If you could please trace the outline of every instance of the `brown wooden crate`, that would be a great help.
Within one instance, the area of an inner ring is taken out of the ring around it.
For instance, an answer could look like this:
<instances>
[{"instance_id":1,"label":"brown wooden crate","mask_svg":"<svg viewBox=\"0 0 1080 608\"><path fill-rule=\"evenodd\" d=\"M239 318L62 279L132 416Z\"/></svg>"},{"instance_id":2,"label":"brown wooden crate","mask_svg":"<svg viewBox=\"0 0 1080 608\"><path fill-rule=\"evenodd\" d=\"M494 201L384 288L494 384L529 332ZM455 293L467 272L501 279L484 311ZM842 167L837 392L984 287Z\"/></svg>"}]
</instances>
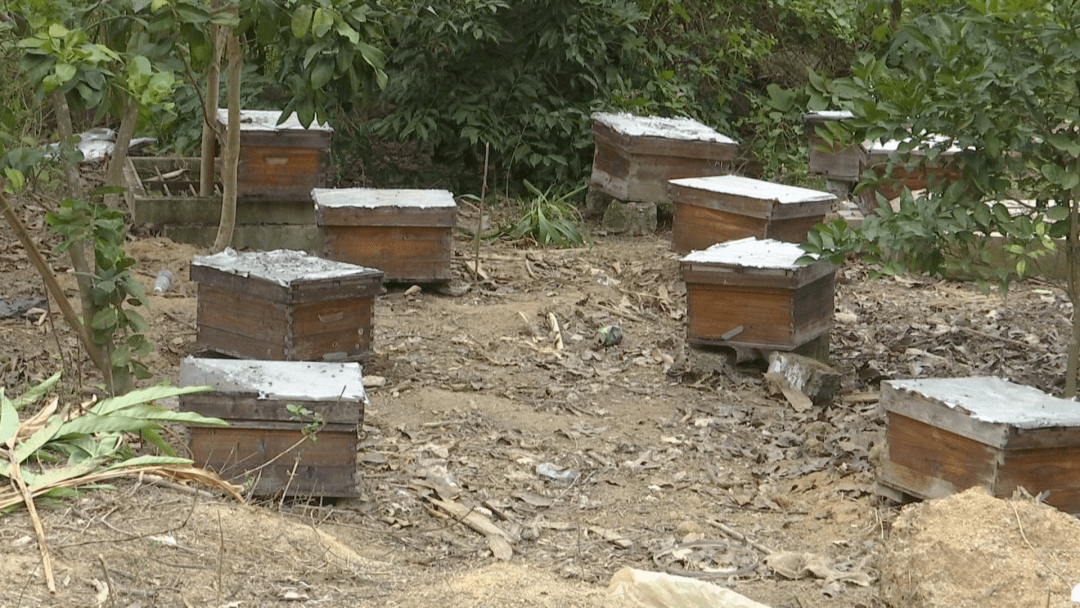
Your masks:
<instances>
[{"instance_id":1,"label":"brown wooden crate","mask_svg":"<svg viewBox=\"0 0 1080 608\"><path fill-rule=\"evenodd\" d=\"M610 147L628 156L681 157L691 159L702 159L720 163L733 161L738 150L738 144L649 136L630 136L619 132L599 121L594 121L592 129L596 145Z\"/></svg>"},{"instance_id":2,"label":"brown wooden crate","mask_svg":"<svg viewBox=\"0 0 1080 608\"><path fill-rule=\"evenodd\" d=\"M1025 487L1033 496L1045 491L1050 491L1045 502L1068 513L1080 512L1080 444L1067 447L1058 446L1051 448L1019 450L1006 449L998 480L995 484L992 491L995 496L1004 497L1011 496L1017 487Z\"/></svg>"},{"instance_id":3,"label":"brown wooden crate","mask_svg":"<svg viewBox=\"0 0 1080 608\"><path fill-rule=\"evenodd\" d=\"M391 226L323 226L319 230L319 257L381 269L386 281L405 281L450 280L451 276L452 238L451 229L444 228Z\"/></svg>"},{"instance_id":4,"label":"brown wooden crate","mask_svg":"<svg viewBox=\"0 0 1080 608\"><path fill-rule=\"evenodd\" d=\"M232 393L214 392L184 395L180 397L181 410L197 412L206 416L220 418L228 421L233 425L241 421L255 422L261 424L272 421L297 424L291 419L293 415L285 406L289 404L295 404L321 414L327 424L349 424L354 427L362 422L364 414L364 403L286 399L267 400L254 393Z\"/></svg>"},{"instance_id":5,"label":"brown wooden crate","mask_svg":"<svg viewBox=\"0 0 1080 608\"><path fill-rule=\"evenodd\" d=\"M889 411L887 415L887 432L888 460L930 477L942 480L961 490L976 486L984 487L993 492L1003 457L1001 450L923 422Z\"/></svg>"}]
</instances>

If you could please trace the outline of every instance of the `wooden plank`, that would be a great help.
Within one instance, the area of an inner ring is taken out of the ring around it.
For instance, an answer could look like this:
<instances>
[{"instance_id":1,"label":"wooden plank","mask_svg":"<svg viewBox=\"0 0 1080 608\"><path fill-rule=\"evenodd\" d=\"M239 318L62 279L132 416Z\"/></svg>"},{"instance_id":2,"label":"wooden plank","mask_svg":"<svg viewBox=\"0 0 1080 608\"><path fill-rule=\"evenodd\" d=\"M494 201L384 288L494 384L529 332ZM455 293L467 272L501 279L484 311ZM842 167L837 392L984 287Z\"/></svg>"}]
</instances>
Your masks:
<instances>
[{"instance_id":1,"label":"wooden plank","mask_svg":"<svg viewBox=\"0 0 1080 608\"><path fill-rule=\"evenodd\" d=\"M766 238L767 221L764 219L734 214L719 210L675 201L673 208L672 249L680 253L706 249L714 244L747 237Z\"/></svg>"},{"instance_id":2,"label":"wooden plank","mask_svg":"<svg viewBox=\"0 0 1080 608\"><path fill-rule=\"evenodd\" d=\"M351 496L356 495L355 432L349 440L347 433L319 433L317 442L307 442L296 450L286 453L268 466L262 466L297 442L301 436L301 431L271 431L259 432L252 430L192 427L189 444L193 459L197 465L219 472L223 478L236 482L246 482L250 476L258 480L252 492L260 495L281 493L288 487L287 495ZM298 454L301 461L295 462Z\"/></svg>"},{"instance_id":3,"label":"wooden plank","mask_svg":"<svg viewBox=\"0 0 1080 608\"><path fill-rule=\"evenodd\" d=\"M792 290L802 288L824 277L832 277L837 269L832 264L817 263L792 269L774 268L750 268L695 262L680 262L681 279L686 283L757 287L772 287Z\"/></svg>"},{"instance_id":4,"label":"wooden plank","mask_svg":"<svg viewBox=\"0 0 1080 608\"><path fill-rule=\"evenodd\" d=\"M927 426L943 430L999 450L1005 449L1008 443L1009 425L993 423L977 420L962 412L919 394L898 390L889 382L883 382L881 386L882 393L881 404L884 409L891 414L897 414L918 421Z\"/></svg>"},{"instance_id":5,"label":"wooden plank","mask_svg":"<svg viewBox=\"0 0 1080 608\"><path fill-rule=\"evenodd\" d=\"M1080 512L1080 446L1074 445L1067 447L1056 446L1048 448L1019 450L1007 449L1004 453L1004 462L1000 470L999 478L993 489L994 496L1002 497L1011 496L1017 487L1024 487L1033 495L1049 490L1045 502L1068 513Z\"/></svg>"},{"instance_id":6,"label":"wooden plank","mask_svg":"<svg viewBox=\"0 0 1080 608\"><path fill-rule=\"evenodd\" d=\"M286 360L286 354L285 345L280 341L273 342L257 340L252 337L205 325L199 325L197 332L197 344L211 351L238 358L262 360Z\"/></svg>"},{"instance_id":7,"label":"wooden plank","mask_svg":"<svg viewBox=\"0 0 1080 608\"><path fill-rule=\"evenodd\" d=\"M364 404L360 402L318 401L291 399L285 400L265 399L254 393L225 393L215 392L186 395L180 396L180 408L184 411L192 411L208 416L228 420L232 425L242 420L261 423L272 421L300 423L292 420L293 414L285 407L289 404L297 404L322 415L327 424L362 424L364 413Z\"/></svg>"},{"instance_id":8,"label":"wooden plank","mask_svg":"<svg viewBox=\"0 0 1080 608\"><path fill-rule=\"evenodd\" d=\"M724 287L696 284L687 284L687 335L690 340L707 339L717 340L723 334L740 325L745 329L736 338L741 342L795 346L792 313L792 294L789 290L762 288Z\"/></svg>"},{"instance_id":9,"label":"wooden plank","mask_svg":"<svg viewBox=\"0 0 1080 608\"><path fill-rule=\"evenodd\" d=\"M456 208L438 207L428 208L398 207L390 206L373 208L340 206L334 207L319 206L315 208L318 226L401 226L443 228L451 228L455 227Z\"/></svg>"},{"instance_id":10,"label":"wooden plank","mask_svg":"<svg viewBox=\"0 0 1080 608\"><path fill-rule=\"evenodd\" d=\"M794 291L792 308L794 331L793 343L800 344L805 343L812 338L829 332L832 328L834 308L834 279L831 274L820 278L816 281Z\"/></svg>"},{"instance_id":11,"label":"wooden plank","mask_svg":"<svg viewBox=\"0 0 1080 608\"><path fill-rule=\"evenodd\" d=\"M296 129L281 131L269 131L246 130L241 127L241 147L258 148L306 148L320 151L329 150L332 142L332 131L318 130L302 130Z\"/></svg>"},{"instance_id":12,"label":"wooden plank","mask_svg":"<svg viewBox=\"0 0 1080 608\"><path fill-rule=\"evenodd\" d=\"M304 437L299 423L295 423L295 429L243 429L227 427L214 428L192 427L191 446L195 463L208 463L213 467L235 466L246 472L284 453ZM300 456L302 465L310 467L351 465L355 463L357 436L355 430L348 432L318 432L316 441L307 441L284 456L290 464L296 455Z\"/></svg>"},{"instance_id":13,"label":"wooden plank","mask_svg":"<svg viewBox=\"0 0 1080 608\"><path fill-rule=\"evenodd\" d=\"M912 496L925 500L943 498L956 493L958 489L951 483L904 466L887 460L882 464L878 480L880 484L894 488Z\"/></svg>"},{"instance_id":14,"label":"wooden plank","mask_svg":"<svg viewBox=\"0 0 1080 608\"><path fill-rule=\"evenodd\" d=\"M287 145L261 146L244 145L242 141L238 166L238 197L269 200L310 200L311 189L323 186L327 154L324 150L306 147L292 147Z\"/></svg>"},{"instance_id":15,"label":"wooden plank","mask_svg":"<svg viewBox=\"0 0 1080 608\"><path fill-rule=\"evenodd\" d=\"M382 270L386 281L418 280L447 280L451 279L452 238L451 230L442 228L386 226L322 226L319 231L320 242L319 251L320 257L375 268Z\"/></svg>"},{"instance_id":16,"label":"wooden plank","mask_svg":"<svg viewBox=\"0 0 1080 608\"><path fill-rule=\"evenodd\" d=\"M1016 450L1050 448L1072 448L1080 445L1080 427L1063 427L1059 426L1030 429L1018 428L1010 426L1007 433L1006 450Z\"/></svg>"},{"instance_id":17,"label":"wooden plank","mask_svg":"<svg viewBox=\"0 0 1080 608\"><path fill-rule=\"evenodd\" d=\"M592 127L595 145L600 146L609 146L625 156L670 156L709 160L716 162L730 162L734 160L739 146L735 143L729 143L676 138L670 138L651 136L631 136L618 132L602 122L594 121Z\"/></svg>"},{"instance_id":18,"label":"wooden plank","mask_svg":"<svg viewBox=\"0 0 1080 608\"><path fill-rule=\"evenodd\" d=\"M766 238L787 242L800 243L806 242L808 232L815 226L824 221L825 215L818 215L787 219L774 219L768 223Z\"/></svg>"},{"instance_id":19,"label":"wooden plank","mask_svg":"<svg viewBox=\"0 0 1080 608\"><path fill-rule=\"evenodd\" d=\"M208 284L200 284L198 291L197 314L197 324L201 327L211 327L226 331L251 337L259 341L283 343L282 339L291 329L287 305L267 299L250 296L243 292L223 290Z\"/></svg>"},{"instance_id":20,"label":"wooden plank","mask_svg":"<svg viewBox=\"0 0 1080 608\"><path fill-rule=\"evenodd\" d=\"M266 300L287 304L302 304L340 299L353 299L359 297L372 297L380 290L381 274L377 271L334 279L295 280L284 286L264 278L253 276L243 276L223 271L211 266L192 264L190 268L191 280L197 283L232 293L254 300Z\"/></svg>"},{"instance_id":21,"label":"wooden plank","mask_svg":"<svg viewBox=\"0 0 1080 608\"><path fill-rule=\"evenodd\" d=\"M296 306L292 312L292 333L294 338L327 333L355 333L359 329L369 333L372 325L372 297L322 301Z\"/></svg>"},{"instance_id":22,"label":"wooden plank","mask_svg":"<svg viewBox=\"0 0 1080 608\"><path fill-rule=\"evenodd\" d=\"M1002 451L971 439L890 411L887 415L887 432L888 460L930 477L947 482L960 489L978 486L993 490L1003 457Z\"/></svg>"}]
</instances>

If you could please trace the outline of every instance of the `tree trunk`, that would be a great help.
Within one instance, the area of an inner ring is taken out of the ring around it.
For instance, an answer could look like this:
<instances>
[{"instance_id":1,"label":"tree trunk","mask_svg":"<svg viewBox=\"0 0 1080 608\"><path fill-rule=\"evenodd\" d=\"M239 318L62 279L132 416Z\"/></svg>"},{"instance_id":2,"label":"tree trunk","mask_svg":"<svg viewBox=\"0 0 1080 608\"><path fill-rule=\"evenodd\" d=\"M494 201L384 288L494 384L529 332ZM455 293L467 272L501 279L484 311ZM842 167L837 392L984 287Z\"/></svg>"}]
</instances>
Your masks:
<instances>
[{"instance_id":1,"label":"tree trunk","mask_svg":"<svg viewBox=\"0 0 1080 608\"><path fill-rule=\"evenodd\" d=\"M99 310L94 304L90 294L96 274L96 268L91 268L87 260L86 249L88 244L82 239L72 244L69 253L79 289L82 308L82 319L86 322L93 318ZM70 110L65 96L56 91L52 96L54 111L56 115L59 137L62 144L71 141L74 136ZM61 160L61 164L64 168L70 198L75 199L84 199L84 192L80 181L77 164ZM84 343L93 361L105 378L110 394L115 394L115 385L111 365L107 356L97 357L90 347L97 347L87 338ZM76 326L75 330L85 333L85 326L81 329Z\"/></svg>"},{"instance_id":2,"label":"tree trunk","mask_svg":"<svg viewBox=\"0 0 1080 608\"><path fill-rule=\"evenodd\" d=\"M219 26L213 28L214 46L214 54L206 74L207 83L204 104L204 118L201 147L200 196L205 197L213 196L215 177L215 159L217 151L217 112L219 104L220 65L224 42L224 28Z\"/></svg>"},{"instance_id":3,"label":"tree trunk","mask_svg":"<svg viewBox=\"0 0 1080 608\"><path fill-rule=\"evenodd\" d=\"M235 223L237 191L237 168L240 149L240 97L241 71L243 56L243 48L236 32L232 31L229 35L227 48L228 62L227 84L228 120L225 145L222 156L222 209L218 233L213 246L213 252L220 252L231 244Z\"/></svg>"},{"instance_id":4,"label":"tree trunk","mask_svg":"<svg viewBox=\"0 0 1080 608\"><path fill-rule=\"evenodd\" d=\"M123 186L123 170L127 158L129 145L134 133L139 114L139 106L135 98L126 93L122 93L126 101L125 112L115 140L114 150L107 169L105 186ZM111 208L119 207L120 194L106 194L104 203ZM134 209L129 208L129 213L133 213Z\"/></svg>"}]
</instances>

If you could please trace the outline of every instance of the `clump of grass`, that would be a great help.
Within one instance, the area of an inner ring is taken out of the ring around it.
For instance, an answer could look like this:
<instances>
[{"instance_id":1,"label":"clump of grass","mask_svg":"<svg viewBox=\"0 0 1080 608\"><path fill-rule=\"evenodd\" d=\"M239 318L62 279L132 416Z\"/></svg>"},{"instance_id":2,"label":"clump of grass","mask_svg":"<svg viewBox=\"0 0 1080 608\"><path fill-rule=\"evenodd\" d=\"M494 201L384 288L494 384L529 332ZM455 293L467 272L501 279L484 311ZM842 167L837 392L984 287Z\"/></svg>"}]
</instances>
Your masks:
<instances>
[{"instance_id":1,"label":"clump of grass","mask_svg":"<svg viewBox=\"0 0 1080 608\"><path fill-rule=\"evenodd\" d=\"M561 247L579 247L587 244L587 232L581 215L570 199L585 190L587 186L582 186L568 192L556 194L557 190L555 185L550 186L546 191L542 191L526 179L524 186L533 196L525 213L509 232L515 239L530 238L542 245L555 245Z\"/></svg>"}]
</instances>

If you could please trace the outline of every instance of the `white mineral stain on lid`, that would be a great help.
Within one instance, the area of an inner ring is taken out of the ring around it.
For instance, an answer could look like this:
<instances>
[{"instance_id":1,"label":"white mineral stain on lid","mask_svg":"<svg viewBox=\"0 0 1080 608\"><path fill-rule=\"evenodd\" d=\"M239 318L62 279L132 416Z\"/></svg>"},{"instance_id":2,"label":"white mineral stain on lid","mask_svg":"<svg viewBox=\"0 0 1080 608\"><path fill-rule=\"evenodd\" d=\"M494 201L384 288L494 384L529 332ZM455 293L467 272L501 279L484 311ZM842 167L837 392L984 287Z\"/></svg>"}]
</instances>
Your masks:
<instances>
[{"instance_id":1,"label":"white mineral stain on lid","mask_svg":"<svg viewBox=\"0 0 1080 608\"><path fill-rule=\"evenodd\" d=\"M734 175L676 179L669 183L685 187L711 191L716 193L775 202L781 204L790 204L831 201L837 199L833 194L809 189L778 184Z\"/></svg>"},{"instance_id":2,"label":"white mineral stain on lid","mask_svg":"<svg viewBox=\"0 0 1080 608\"><path fill-rule=\"evenodd\" d=\"M751 268L795 269L803 266L794 263L806 253L798 244L778 241L770 239L758 240L755 236L714 245L702 251L695 251L682 258L681 262L715 264Z\"/></svg>"},{"instance_id":3,"label":"white mineral stain on lid","mask_svg":"<svg viewBox=\"0 0 1080 608\"><path fill-rule=\"evenodd\" d=\"M989 423L1007 424L1019 428L1029 429L1059 426L1080 426L1080 408L1076 402L1052 396L1032 387L1016 384L997 377L968 377L964 378L909 380L897 380L888 382L893 388L918 394L940 402L952 409L958 409L969 414L973 419Z\"/></svg>"},{"instance_id":4,"label":"white mineral stain on lid","mask_svg":"<svg viewBox=\"0 0 1080 608\"><path fill-rule=\"evenodd\" d=\"M393 207L410 208L456 208L456 203L452 194L445 190L419 189L382 189L360 188L330 189L317 188L312 190L312 197L318 207L350 207L373 208Z\"/></svg>"},{"instance_id":5,"label":"white mineral stain on lid","mask_svg":"<svg viewBox=\"0 0 1080 608\"><path fill-rule=\"evenodd\" d=\"M320 125L315 120L307 129L303 126L295 112L291 114L281 125L277 124L282 112L275 110L241 110L240 127L241 131L271 131L304 130L333 132L333 128L325 124ZM228 124L228 110L219 108L217 112L217 120L224 125Z\"/></svg>"},{"instance_id":6,"label":"white mineral stain on lid","mask_svg":"<svg viewBox=\"0 0 1080 608\"><path fill-rule=\"evenodd\" d=\"M687 118L642 117L624 113L615 114L598 112L591 115L594 120L611 128L617 132L629 136L647 136L694 141L714 142L725 144L737 145L736 141L697 121Z\"/></svg>"},{"instance_id":7,"label":"white mineral stain on lid","mask_svg":"<svg viewBox=\"0 0 1080 608\"><path fill-rule=\"evenodd\" d=\"M219 359L201 359L188 356L182 361L179 384L183 386L213 386L218 392L231 393L255 393L264 399L291 399L321 401L368 402L363 384L362 369L358 363L339 363L284 361L262 361Z\"/></svg>"},{"instance_id":8,"label":"white mineral stain on lid","mask_svg":"<svg viewBox=\"0 0 1080 608\"><path fill-rule=\"evenodd\" d=\"M192 266L204 266L240 276L261 278L286 286L297 280L314 280L344 278L369 275L376 273L382 275L381 271L352 264L324 259L308 255L301 251L277 250L266 252L238 252L230 248L216 255L195 257Z\"/></svg>"}]
</instances>

